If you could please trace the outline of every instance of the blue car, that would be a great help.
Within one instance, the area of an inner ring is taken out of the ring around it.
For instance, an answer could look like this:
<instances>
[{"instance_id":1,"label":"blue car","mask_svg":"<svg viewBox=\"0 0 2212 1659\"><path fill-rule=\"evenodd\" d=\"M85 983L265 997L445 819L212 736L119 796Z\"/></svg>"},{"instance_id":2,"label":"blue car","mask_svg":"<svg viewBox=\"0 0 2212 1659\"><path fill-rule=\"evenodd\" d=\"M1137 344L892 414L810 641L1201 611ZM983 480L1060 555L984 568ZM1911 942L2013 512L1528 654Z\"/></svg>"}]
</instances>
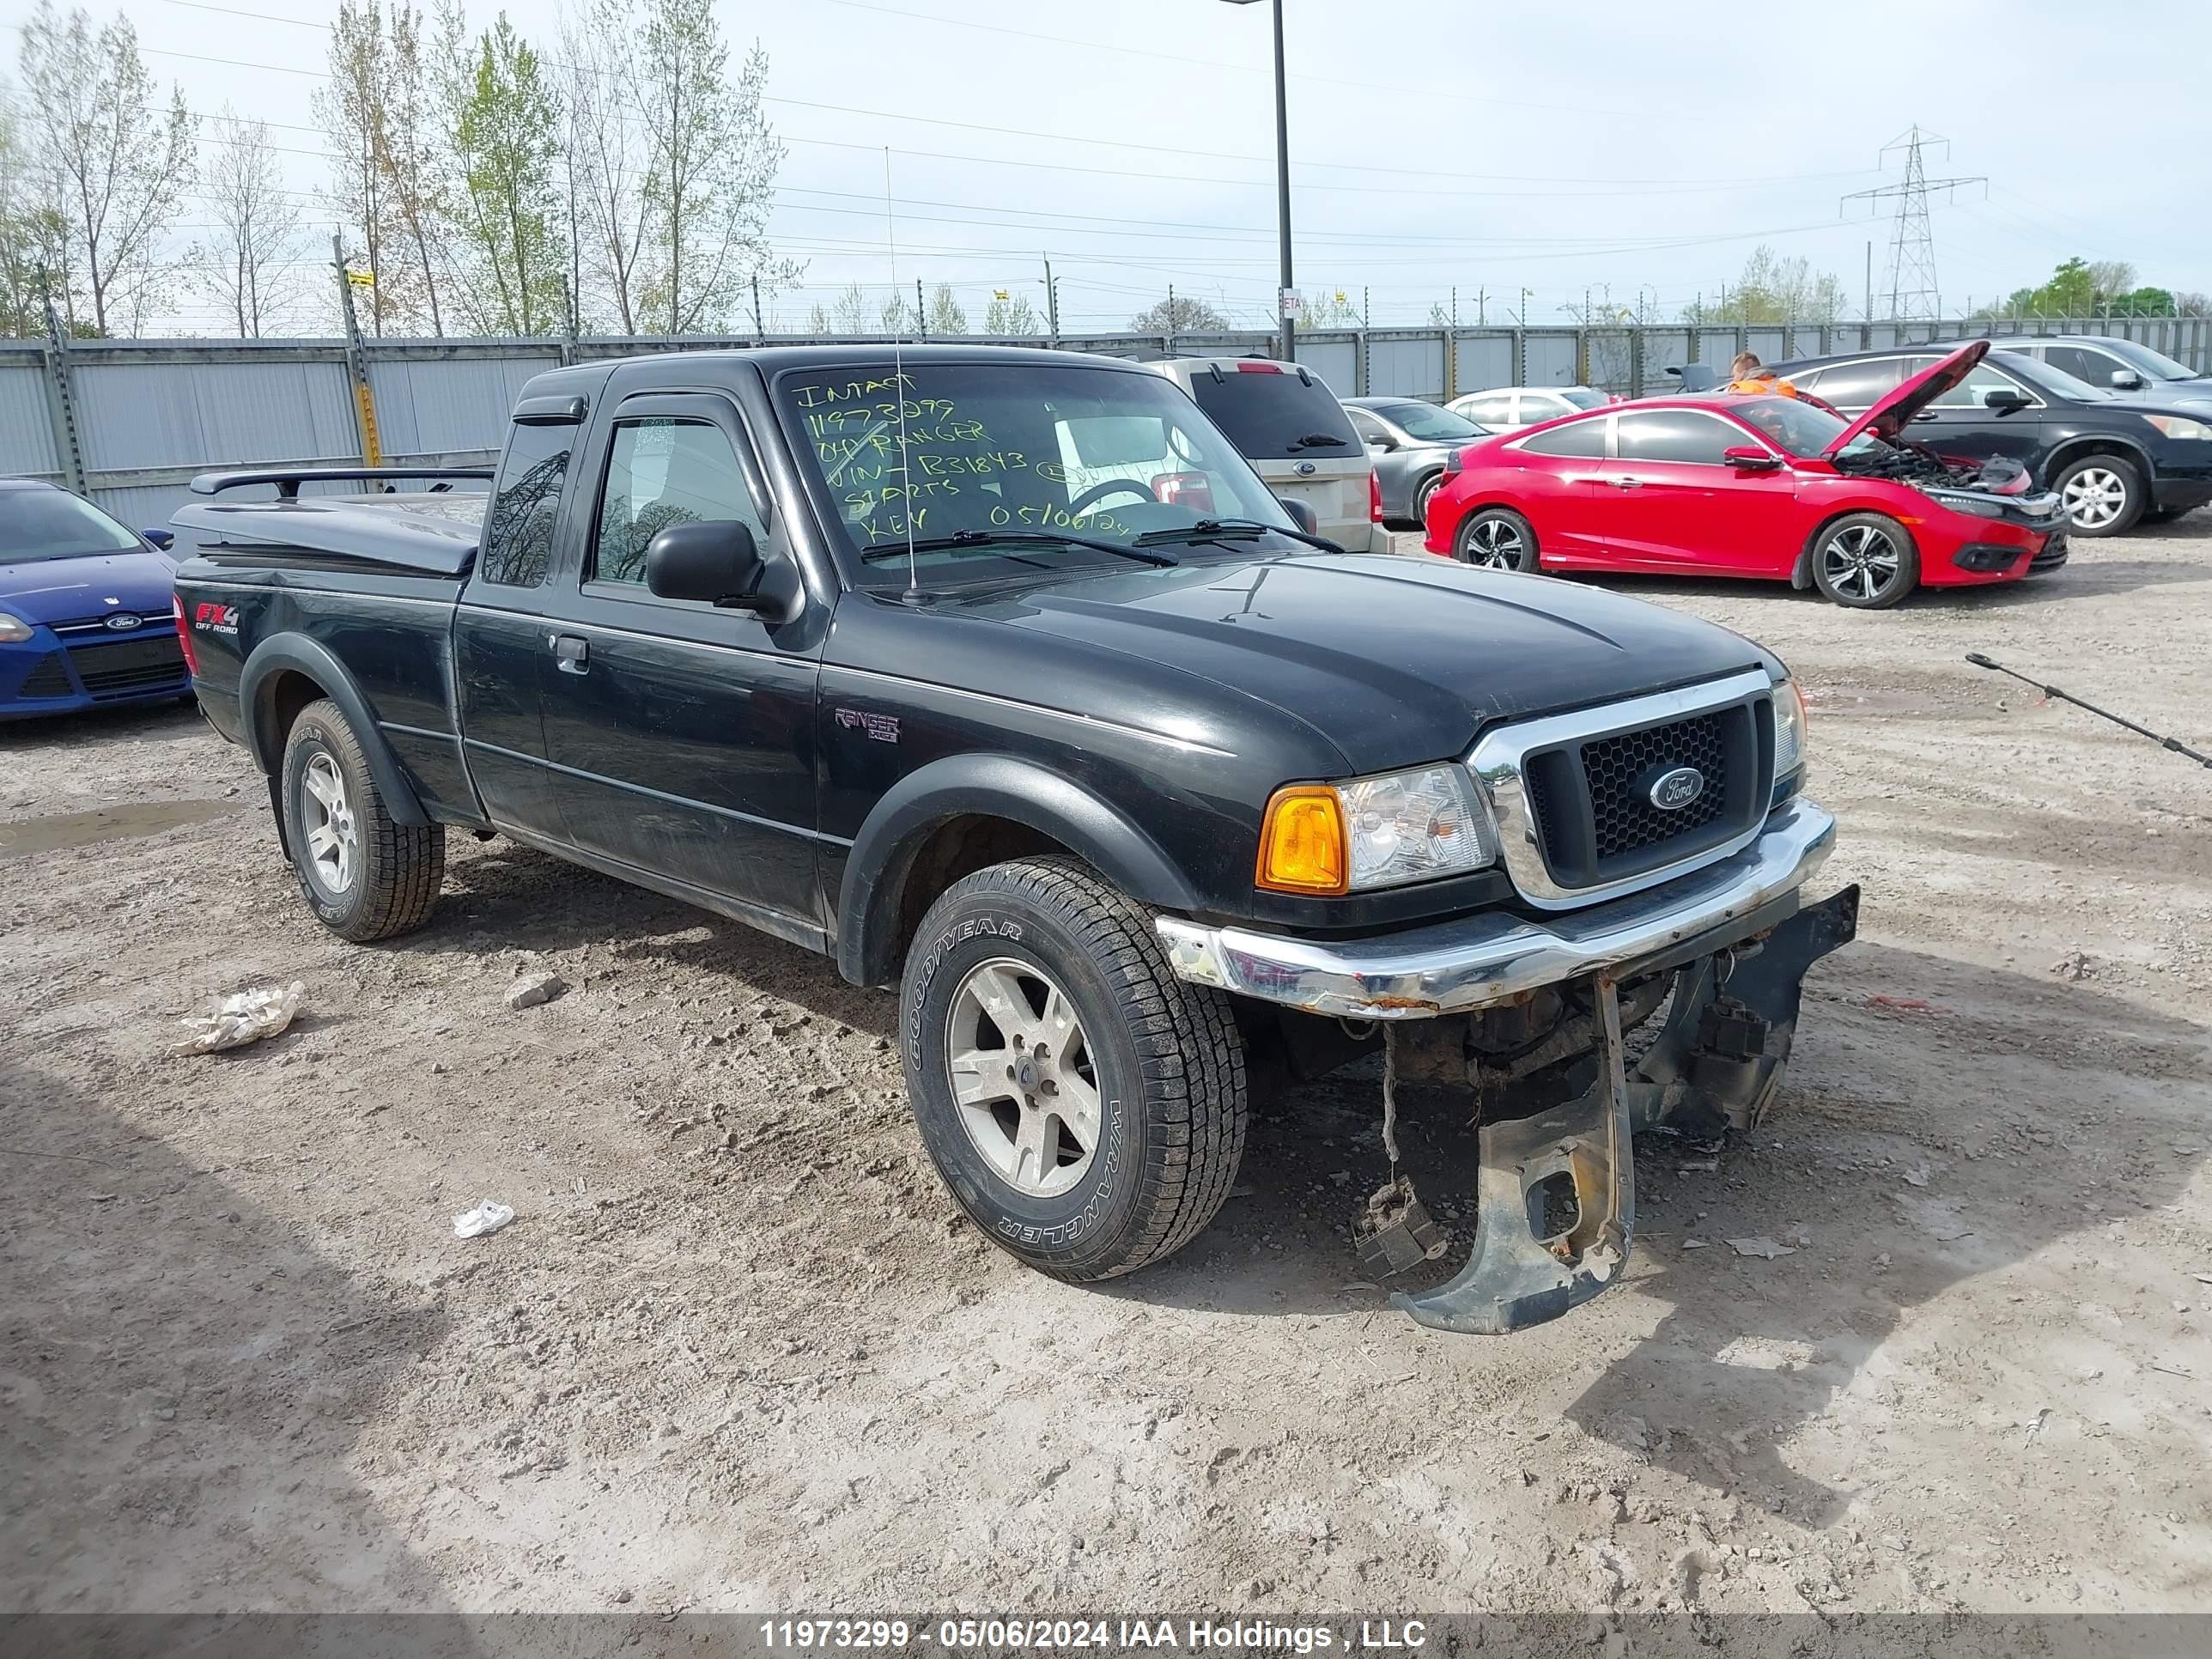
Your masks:
<instances>
[{"instance_id":1,"label":"blue car","mask_svg":"<svg viewBox=\"0 0 2212 1659\"><path fill-rule=\"evenodd\" d=\"M91 708L179 699L192 689L172 611L175 561L167 554L173 538L167 530L131 531L88 501L54 485L34 480L0 479L0 720L71 713Z\"/></svg>"}]
</instances>

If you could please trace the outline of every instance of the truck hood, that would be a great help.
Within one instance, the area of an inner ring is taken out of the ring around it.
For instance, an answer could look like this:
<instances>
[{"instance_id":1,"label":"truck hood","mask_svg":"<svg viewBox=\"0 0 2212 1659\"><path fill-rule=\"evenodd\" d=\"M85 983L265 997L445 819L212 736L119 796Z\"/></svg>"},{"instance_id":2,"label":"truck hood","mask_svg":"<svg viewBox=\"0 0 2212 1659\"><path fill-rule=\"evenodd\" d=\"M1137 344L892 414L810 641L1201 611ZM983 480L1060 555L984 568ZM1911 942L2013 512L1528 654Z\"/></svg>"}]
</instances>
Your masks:
<instances>
[{"instance_id":1,"label":"truck hood","mask_svg":"<svg viewBox=\"0 0 2212 1659\"><path fill-rule=\"evenodd\" d=\"M0 563L0 605L32 623L48 623L128 611L149 617L166 618L170 611L176 564L168 556L149 550Z\"/></svg>"},{"instance_id":2,"label":"truck hood","mask_svg":"<svg viewBox=\"0 0 2212 1659\"><path fill-rule=\"evenodd\" d=\"M1354 772L1383 770L1463 754L1481 728L1495 721L1588 706L1778 663L1763 649L1724 629L1658 607L1561 580L1480 570L1431 557L1264 556L1066 580L959 602L1010 626L1157 663L1212 680L1280 708L1330 738Z\"/></svg>"}]
</instances>

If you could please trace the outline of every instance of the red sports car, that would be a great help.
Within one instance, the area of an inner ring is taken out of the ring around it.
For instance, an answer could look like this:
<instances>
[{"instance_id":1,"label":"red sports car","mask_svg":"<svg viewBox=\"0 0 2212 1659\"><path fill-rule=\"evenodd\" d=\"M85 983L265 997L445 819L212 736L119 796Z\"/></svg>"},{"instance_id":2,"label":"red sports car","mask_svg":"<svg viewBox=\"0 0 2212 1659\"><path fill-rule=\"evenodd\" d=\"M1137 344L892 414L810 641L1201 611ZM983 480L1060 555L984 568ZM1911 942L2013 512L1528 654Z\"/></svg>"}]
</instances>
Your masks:
<instances>
[{"instance_id":1,"label":"red sports car","mask_svg":"<svg viewBox=\"0 0 2212 1659\"><path fill-rule=\"evenodd\" d=\"M1427 511L1427 550L1478 564L1520 570L1606 570L1784 579L1854 609L1893 605L1917 586L2002 582L2063 564L2064 505L2014 461L1950 462L1900 435L1917 411L1961 382L1989 348L1978 340L1908 380L1854 421L1802 396L1723 393L1656 398L1593 410L1467 447L1455 455Z\"/></svg>"}]
</instances>

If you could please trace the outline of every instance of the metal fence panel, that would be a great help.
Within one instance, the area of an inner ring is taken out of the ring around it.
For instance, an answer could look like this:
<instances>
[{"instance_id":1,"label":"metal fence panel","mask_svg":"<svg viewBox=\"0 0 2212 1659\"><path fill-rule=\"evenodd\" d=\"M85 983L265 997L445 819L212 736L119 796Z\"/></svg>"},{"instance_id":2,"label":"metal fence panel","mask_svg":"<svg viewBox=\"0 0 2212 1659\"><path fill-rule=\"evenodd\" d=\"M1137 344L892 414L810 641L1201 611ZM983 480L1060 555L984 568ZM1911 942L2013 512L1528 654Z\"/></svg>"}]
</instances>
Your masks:
<instances>
[{"instance_id":1,"label":"metal fence panel","mask_svg":"<svg viewBox=\"0 0 2212 1659\"><path fill-rule=\"evenodd\" d=\"M359 454L358 436L344 368L338 362L214 361L197 364L168 360L143 362L72 351L70 368L87 470L199 465L216 461L277 460Z\"/></svg>"},{"instance_id":2,"label":"metal fence panel","mask_svg":"<svg viewBox=\"0 0 2212 1659\"><path fill-rule=\"evenodd\" d=\"M1579 371L1577 340L1574 331L1529 331L1525 334L1525 362L1522 383L1533 386L1577 384Z\"/></svg>"},{"instance_id":3,"label":"metal fence panel","mask_svg":"<svg viewBox=\"0 0 2212 1659\"><path fill-rule=\"evenodd\" d=\"M55 444L48 401L46 376L42 367L0 367L0 474L59 477L62 468Z\"/></svg>"},{"instance_id":4,"label":"metal fence panel","mask_svg":"<svg viewBox=\"0 0 2212 1659\"><path fill-rule=\"evenodd\" d=\"M1441 335L1416 337L1392 337L1370 339L1369 386L1377 394L1407 395L1441 402L1446 387L1445 341Z\"/></svg>"},{"instance_id":5,"label":"metal fence panel","mask_svg":"<svg viewBox=\"0 0 2212 1659\"><path fill-rule=\"evenodd\" d=\"M1299 362L1311 370L1339 398L1358 395L1358 344L1355 339L1316 340L1303 345L1298 354Z\"/></svg>"},{"instance_id":6,"label":"metal fence panel","mask_svg":"<svg viewBox=\"0 0 2212 1659\"><path fill-rule=\"evenodd\" d=\"M1510 332L1462 331L1458 336L1455 395L1515 384L1513 340Z\"/></svg>"},{"instance_id":7,"label":"metal fence panel","mask_svg":"<svg viewBox=\"0 0 2212 1659\"><path fill-rule=\"evenodd\" d=\"M1644 332L1643 392L1646 394L1674 389L1680 384L1676 378L1666 373L1668 368L1689 362L1692 331L1686 329L1648 328Z\"/></svg>"},{"instance_id":8,"label":"metal fence panel","mask_svg":"<svg viewBox=\"0 0 2212 1659\"><path fill-rule=\"evenodd\" d=\"M557 355L525 355L505 358L471 356L435 360L369 361L368 373L383 448L392 455L427 455L498 448L503 442L508 416L524 384L535 374L560 366Z\"/></svg>"}]
</instances>

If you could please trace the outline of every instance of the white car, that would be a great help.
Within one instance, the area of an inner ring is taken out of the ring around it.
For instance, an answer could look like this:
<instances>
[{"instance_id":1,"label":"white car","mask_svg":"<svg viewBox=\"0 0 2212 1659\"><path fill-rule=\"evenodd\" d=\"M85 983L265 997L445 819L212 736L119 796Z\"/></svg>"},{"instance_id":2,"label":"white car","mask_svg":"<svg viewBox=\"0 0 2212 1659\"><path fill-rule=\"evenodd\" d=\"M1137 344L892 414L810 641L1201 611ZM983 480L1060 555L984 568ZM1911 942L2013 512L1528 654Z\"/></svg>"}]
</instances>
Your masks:
<instances>
[{"instance_id":1,"label":"white car","mask_svg":"<svg viewBox=\"0 0 2212 1659\"><path fill-rule=\"evenodd\" d=\"M1174 358L1147 365L1180 386L1226 435L1277 495L1311 509L1318 534L1353 552L1389 550L1388 534L1380 521L1371 458L1333 391L1304 365L1248 357Z\"/></svg>"},{"instance_id":2,"label":"white car","mask_svg":"<svg viewBox=\"0 0 2212 1659\"><path fill-rule=\"evenodd\" d=\"M1535 425L1561 416L1601 407L1614 401L1608 394L1580 386L1527 386L1497 388L1461 395L1445 407L1492 432L1504 432Z\"/></svg>"}]
</instances>

